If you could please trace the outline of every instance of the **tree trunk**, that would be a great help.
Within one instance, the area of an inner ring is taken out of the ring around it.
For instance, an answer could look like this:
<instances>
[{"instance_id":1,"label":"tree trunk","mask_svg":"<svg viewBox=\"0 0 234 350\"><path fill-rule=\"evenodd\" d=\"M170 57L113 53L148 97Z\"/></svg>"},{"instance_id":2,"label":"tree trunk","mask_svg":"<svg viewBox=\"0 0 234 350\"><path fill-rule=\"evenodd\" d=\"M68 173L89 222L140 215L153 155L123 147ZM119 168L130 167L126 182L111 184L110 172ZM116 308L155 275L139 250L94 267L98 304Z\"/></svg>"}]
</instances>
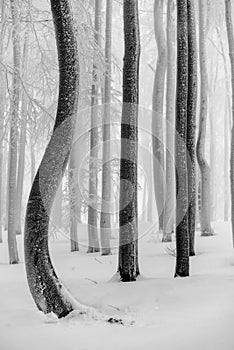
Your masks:
<instances>
[{"instance_id":1,"label":"tree trunk","mask_svg":"<svg viewBox=\"0 0 234 350\"><path fill-rule=\"evenodd\" d=\"M105 48L106 70L105 78L104 97L104 114L103 137L103 147L102 170L102 205L100 225L101 225L101 247L102 255L107 255L111 254L110 244L111 230L111 164L110 160L111 150L110 146L111 132L111 121L110 117L111 113L111 109L110 105L111 101L111 55L112 33L112 0L106 1L106 37Z\"/></svg>"},{"instance_id":2,"label":"tree trunk","mask_svg":"<svg viewBox=\"0 0 234 350\"><path fill-rule=\"evenodd\" d=\"M75 152L74 147L71 152L69 164L69 182L68 180L69 188L69 199L70 221L70 240L71 252L78 251L79 251L78 237L77 228L77 217L76 219L77 211L77 195L76 186L77 172L75 158Z\"/></svg>"},{"instance_id":3,"label":"tree trunk","mask_svg":"<svg viewBox=\"0 0 234 350\"><path fill-rule=\"evenodd\" d=\"M187 0L188 8L188 89L187 112L187 150L188 186L188 218L189 240L189 252L190 256L195 256L195 250L194 246L195 240L196 206L196 151L195 153L196 145L196 122L197 100L197 53L196 30L195 13L194 4L194 0Z\"/></svg>"},{"instance_id":4,"label":"tree trunk","mask_svg":"<svg viewBox=\"0 0 234 350\"><path fill-rule=\"evenodd\" d=\"M10 132L9 155L9 171L8 206L8 240L9 258L10 264L16 264L19 262L15 229L16 229L16 183L17 161L17 125L19 118L19 102L20 80L19 76L20 72L20 49L19 26L19 17L18 10L16 1L11 0L11 8L13 29L12 30L13 52L13 67L14 67L12 88L11 111Z\"/></svg>"},{"instance_id":5,"label":"tree trunk","mask_svg":"<svg viewBox=\"0 0 234 350\"><path fill-rule=\"evenodd\" d=\"M121 149L120 172L120 193L119 224L120 228L119 235L119 252L118 271L120 275L120 279L124 282L135 281L139 274L138 257L138 214L137 201L138 179L137 175L138 137L138 114L139 92L139 71L140 49L140 40L138 10L138 1L132 0L124 0L123 12L124 22L124 41L125 45L123 75L123 101L121 127Z\"/></svg>"},{"instance_id":6,"label":"tree trunk","mask_svg":"<svg viewBox=\"0 0 234 350\"><path fill-rule=\"evenodd\" d=\"M226 25L227 29L228 40L231 69L231 73L232 95L232 122L233 120L231 139L231 159L230 163L231 171L230 177L231 185L231 213L232 227L233 245L234 247L234 36L233 31L232 10L231 0L225 0Z\"/></svg>"},{"instance_id":7,"label":"tree trunk","mask_svg":"<svg viewBox=\"0 0 234 350\"><path fill-rule=\"evenodd\" d=\"M97 191L98 183L97 169L98 149L99 140L98 125L98 70L97 63L96 52L94 52L93 65L93 78L91 102L91 121L90 144L90 151L89 174L89 195L88 218L88 234L89 244L87 252L88 253L100 252L99 244L98 233L98 226L97 219L98 221L97 210L97 199L98 195ZM101 0L95 0L95 44L100 47L101 21L101 13L102 5Z\"/></svg>"},{"instance_id":8,"label":"tree trunk","mask_svg":"<svg viewBox=\"0 0 234 350\"><path fill-rule=\"evenodd\" d=\"M16 234L22 234L21 227L21 216L22 206L23 184L24 179L25 159L26 133L27 125L27 118L28 104L27 97L24 90L21 94L22 96L21 119L20 128L19 151L17 179L16 214ZM23 58L22 67L23 81L25 81L27 69L28 57L28 33L27 31L25 38Z\"/></svg>"},{"instance_id":9,"label":"tree trunk","mask_svg":"<svg viewBox=\"0 0 234 350\"><path fill-rule=\"evenodd\" d=\"M186 146L187 140L187 109L188 87L188 15L187 0L178 0L177 5L177 81L176 104L176 119L175 142L175 155L176 177L176 192L177 196L176 213L176 266L175 277L184 277L189 276L189 241L188 218L188 185L187 162L187 150Z\"/></svg>"},{"instance_id":10,"label":"tree trunk","mask_svg":"<svg viewBox=\"0 0 234 350\"><path fill-rule=\"evenodd\" d=\"M154 84L152 107L153 111L152 120L152 128L153 158L154 180L154 189L159 221L159 230L163 230L164 204L165 197L164 188L164 182L162 176L164 172L164 155L163 132L163 116L165 88L165 81L167 61L167 56L166 39L163 22L163 7L164 1L160 0L155 0L154 5L154 23L155 35L158 51L157 67L156 68Z\"/></svg>"},{"instance_id":11,"label":"tree trunk","mask_svg":"<svg viewBox=\"0 0 234 350\"><path fill-rule=\"evenodd\" d=\"M166 104L166 189L165 204L163 228L163 242L170 242L173 231L175 203L175 187L174 154L174 136L175 114L175 89L176 91L175 77L175 15L174 17L175 4L174 0L168 0L167 11L167 81Z\"/></svg>"},{"instance_id":12,"label":"tree trunk","mask_svg":"<svg viewBox=\"0 0 234 350\"><path fill-rule=\"evenodd\" d=\"M45 313L53 312L59 317L64 317L79 305L72 298L59 280L52 264L49 252L48 243L48 231L52 205L58 188L61 182L68 160L73 141L73 136L77 113L79 82L79 74L78 49L69 0L51 0L51 7L55 29L58 54L59 70L59 93L57 114L51 139L46 149L38 170L34 179L27 206L25 225L25 236L24 241L26 270L29 287L35 302L38 308Z\"/></svg>"},{"instance_id":13,"label":"tree trunk","mask_svg":"<svg viewBox=\"0 0 234 350\"><path fill-rule=\"evenodd\" d=\"M197 146L197 158L201 174L201 210L200 214L201 234L203 236L209 236L213 235L213 231L211 227L210 218L211 197L210 184L210 168L206 160L205 155L205 141L206 135L207 113L208 84L207 73L206 41L206 19L207 9L206 4L204 0L199 0L199 37L200 59L200 89L201 93L200 100L200 117L198 137Z\"/></svg>"}]
</instances>

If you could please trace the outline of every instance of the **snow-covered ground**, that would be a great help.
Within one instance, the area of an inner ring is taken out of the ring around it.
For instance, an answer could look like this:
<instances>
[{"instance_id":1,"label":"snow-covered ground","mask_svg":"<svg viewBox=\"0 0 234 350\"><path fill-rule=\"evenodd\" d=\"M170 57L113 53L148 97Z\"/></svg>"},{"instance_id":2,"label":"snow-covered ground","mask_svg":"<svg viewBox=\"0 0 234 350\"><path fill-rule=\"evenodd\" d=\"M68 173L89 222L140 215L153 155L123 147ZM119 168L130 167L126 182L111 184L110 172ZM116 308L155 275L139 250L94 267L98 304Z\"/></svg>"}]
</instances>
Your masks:
<instances>
[{"instance_id":1,"label":"snow-covered ground","mask_svg":"<svg viewBox=\"0 0 234 350\"><path fill-rule=\"evenodd\" d=\"M83 303L94 306L99 310L111 317L116 317L125 319L127 325L111 324L88 317L73 315L62 320L46 317L37 311L28 289L24 269L22 247L22 237L18 237L18 243L21 259L21 264L8 266L8 252L6 243L0 245L0 350L54 349L81 350L133 349L158 350L176 349L185 350L234 350L233 322L234 318L234 258L231 240L231 229L229 224L217 223L215 228L217 235L209 238L202 238L197 234L197 256L191 259L191 277L183 279L173 279L175 258L168 253L167 244L160 243L158 238L150 234L140 238L140 266L142 277L135 283L121 283L110 281L116 270L117 255L115 249L112 256L102 257L98 254L86 255L86 247L81 247L81 252L69 253L69 241L64 237L51 240L51 251L56 270L64 283L76 298ZM133 320L135 325L129 325Z\"/></svg>"}]
</instances>

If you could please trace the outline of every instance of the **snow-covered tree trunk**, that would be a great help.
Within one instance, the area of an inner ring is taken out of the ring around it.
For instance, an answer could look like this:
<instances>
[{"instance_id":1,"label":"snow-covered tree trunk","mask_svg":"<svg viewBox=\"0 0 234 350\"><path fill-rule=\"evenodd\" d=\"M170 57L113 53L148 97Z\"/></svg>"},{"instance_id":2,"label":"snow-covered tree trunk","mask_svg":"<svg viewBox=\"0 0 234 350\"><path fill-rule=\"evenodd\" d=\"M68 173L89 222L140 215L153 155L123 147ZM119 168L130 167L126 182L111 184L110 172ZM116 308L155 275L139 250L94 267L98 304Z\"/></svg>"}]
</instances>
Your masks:
<instances>
[{"instance_id":1,"label":"snow-covered tree trunk","mask_svg":"<svg viewBox=\"0 0 234 350\"><path fill-rule=\"evenodd\" d=\"M98 80L97 53L95 48L93 62L93 77L91 103L91 121L90 144L90 152L89 175L89 195L88 218L88 234L89 244L88 248L87 253L99 252L100 250L99 246L98 231L97 199L98 195L97 191L98 187L97 165L98 153L99 136L98 127L98 112L97 108L98 104ZM101 18L102 0L95 0L95 33L94 37L95 41L95 45L100 47L101 23Z\"/></svg>"},{"instance_id":2,"label":"snow-covered tree trunk","mask_svg":"<svg viewBox=\"0 0 234 350\"><path fill-rule=\"evenodd\" d=\"M187 0L178 0L177 3L177 81L176 104L176 118L175 141L175 156L176 178L176 192L177 196L176 209L176 266L175 277L184 277L189 276L189 241L188 218L188 185L187 162L187 109L188 87L188 15Z\"/></svg>"},{"instance_id":3,"label":"snow-covered tree trunk","mask_svg":"<svg viewBox=\"0 0 234 350\"><path fill-rule=\"evenodd\" d=\"M106 68L105 77L104 98L103 139L103 147L102 170L102 204L100 224L101 228L101 249L102 255L109 255L111 252L110 246L111 228L111 214L110 210L111 194L111 170L110 155L111 147L110 149L111 127L110 120L111 110L110 104L111 102L111 55L112 33L112 0L108 0L106 3L106 19L105 50Z\"/></svg>"},{"instance_id":4,"label":"snow-covered tree trunk","mask_svg":"<svg viewBox=\"0 0 234 350\"><path fill-rule=\"evenodd\" d=\"M16 234L21 234L21 216L22 206L23 184L24 180L25 158L26 134L27 124L28 100L25 91L22 91L21 94L22 97L21 102L22 106L21 107L21 118L20 127L19 150L18 164L17 175L17 192L16 199L17 197L16 204ZM24 49L22 61L22 71L23 81L25 81L27 69L28 59L28 30L25 37Z\"/></svg>"},{"instance_id":5,"label":"snow-covered tree trunk","mask_svg":"<svg viewBox=\"0 0 234 350\"><path fill-rule=\"evenodd\" d=\"M164 171L164 155L163 132L163 117L164 107L165 87L165 83L167 63L167 55L166 38L163 20L164 0L155 0L154 5L154 27L155 35L158 51L157 65L155 74L154 83L152 105L153 114L152 115L152 133L153 155L154 184L155 198L158 212L159 226L159 230L163 230L164 206L165 197L163 180L161 175Z\"/></svg>"},{"instance_id":6,"label":"snow-covered tree trunk","mask_svg":"<svg viewBox=\"0 0 234 350\"><path fill-rule=\"evenodd\" d=\"M33 182L27 206L25 225L24 247L25 255L25 262L28 284L33 297L38 308L45 313L53 312L59 317L64 317L74 309L76 305L72 298L59 280L52 264L49 252L48 243L48 231L52 205L58 188L61 182L68 161L69 155L72 145L77 113L79 86L79 72L78 49L69 0L51 0L51 7L55 29L58 54L59 70L59 92L57 112L53 132Z\"/></svg>"},{"instance_id":7,"label":"snow-covered tree trunk","mask_svg":"<svg viewBox=\"0 0 234 350\"><path fill-rule=\"evenodd\" d=\"M69 212L70 222L70 240L71 252L75 251L79 251L78 237L77 226L77 217L76 219L77 211L77 197L76 184L77 174L76 163L75 159L76 159L75 149L73 148L71 152L69 164L69 170L68 168L69 174L68 184L69 186L69 208L70 214Z\"/></svg>"},{"instance_id":8,"label":"snow-covered tree trunk","mask_svg":"<svg viewBox=\"0 0 234 350\"><path fill-rule=\"evenodd\" d=\"M233 21L232 17L233 9L231 2L231 0L225 0L225 5L226 23L228 39L229 49L230 62L231 68L231 73L232 95L232 122L233 120L231 139L231 159L230 163L231 171L230 177L231 183L231 213L232 227L233 245L234 247L234 40L233 25Z\"/></svg>"},{"instance_id":9,"label":"snow-covered tree trunk","mask_svg":"<svg viewBox=\"0 0 234 350\"><path fill-rule=\"evenodd\" d=\"M207 8L205 0L199 0L199 41L200 63L200 116L198 138L196 150L197 152L197 158L201 174L201 209L200 214L201 236L208 236L213 235L213 230L211 226L211 220L210 216L211 212L211 200L210 177L210 168L207 162L205 155L205 145L206 135L207 117L208 111L207 107L208 93L208 83L207 66L206 43L206 20Z\"/></svg>"},{"instance_id":10,"label":"snow-covered tree trunk","mask_svg":"<svg viewBox=\"0 0 234 350\"><path fill-rule=\"evenodd\" d=\"M196 122L197 100L197 53L196 30L195 13L194 4L194 0L187 0L188 8L188 89L187 112L187 145L188 157L187 161L188 175L188 218L189 240L189 252L190 256L194 256L195 254L194 242L195 238L195 229L196 207L196 151L195 153L196 145Z\"/></svg>"},{"instance_id":11,"label":"snow-covered tree trunk","mask_svg":"<svg viewBox=\"0 0 234 350\"><path fill-rule=\"evenodd\" d=\"M120 174L119 227L119 250L118 271L120 275L120 279L124 282L135 281L139 274L138 257L138 211L137 202L138 180L137 173L138 139L138 114L139 92L139 71L140 49L140 39L138 9L138 1L134 0L124 0L123 10L124 24L124 41L125 45L123 75L123 101L121 127L121 149Z\"/></svg>"},{"instance_id":12,"label":"snow-covered tree trunk","mask_svg":"<svg viewBox=\"0 0 234 350\"><path fill-rule=\"evenodd\" d=\"M174 137L175 115L175 92L176 88L175 69L175 33L176 29L175 24L175 0L168 0L167 11L167 81L166 104L166 189L165 204L163 226L163 241L167 242L171 241L171 236L173 232L173 227L175 219L175 180L174 161L173 157L174 151Z\"/></svg>"},{"instance_id":13,"label":"snow-covered tree trunk","mask_svg":"<svg viewBox=\"0 0 234 350\"><path fill-rule=\"evenodd\" d=\"M11 0L10 5L11 5L12 21L13 28L12 29L13 53L13 68L14 66L13 75L12 89L11 108L10 132L9 155L9 173L8 204L8 240L9 258L10 264L15 264L19 262L17 247L16 234L15 230L16 228L16 198L17 154L17 141L18 135L17 124L19 119L20 81L20 48L19 25L19 14L18 1Z\"/></svg>"}]
</instances>

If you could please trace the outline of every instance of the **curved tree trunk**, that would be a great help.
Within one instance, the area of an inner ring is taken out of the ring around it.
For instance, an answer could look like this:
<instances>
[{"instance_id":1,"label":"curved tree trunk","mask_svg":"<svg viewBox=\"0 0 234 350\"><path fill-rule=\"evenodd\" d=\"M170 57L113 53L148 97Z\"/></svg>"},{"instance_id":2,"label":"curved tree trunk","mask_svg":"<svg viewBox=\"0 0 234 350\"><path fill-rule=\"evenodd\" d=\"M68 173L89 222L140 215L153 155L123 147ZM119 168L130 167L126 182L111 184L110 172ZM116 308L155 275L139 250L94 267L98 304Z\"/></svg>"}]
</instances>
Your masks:
<instances>
[{"instance_id":1,"label":"curved tree trunk","mask_svg":"<svg viewBox=\"0 0 234 350\"><path fill-rule=\"evenodd\" d=\"M79 306L72 298L59 280L56 274L51 261L48 245L48 236L49 222L53 201L62 178L66 167L72 145L75 126L78 101L79 76L78 55L78 51L76 39L76 34L74 29L71 10L69 0L51 0L51 8L54 22L58 52L59 70L59 93L57 113L53 133L33 182L27 206L25 225L24 247L25 251L25 261L28 284L33 297L38 308L45 313L53 312L59 317L64 317L74 309Z\"/></svg>"},{"instance_id":2,"label":"curved tree trunk","mask_svg":"<svg viewBox=\"0 0 234 350\"><path fill-rule=\"evenodd\" d=\"M184 277L189 276L189 242L188 219L188 186L187 163L187 150L186 146L187 140L187 109L188 87L188 15L187 0L178 0L177 3L177 81L176 104L176 119L175 142L175 155L176 177L176 192L177 196L176 211L176 266L175 277Z\"/></svg>"},{"instance_id":3,"label":"curved tree trunk","mask_svg":"<svg viewBox=\"0 0 234 350\"><path fill-rule=\"evenodd\" d=\"M110 150L111 127L110 120L111 110L110 106L111 100L111 60L112 28L112 0L108 0L106 3L106 39L105 48L106 70L105 78L104 99L104 114L103 137L103 142L102 175L102 204L100 224L101 228L101 247L102 255L107 255L111 254L110 244L111 230L111 211L110 213L111 205L111 175Z\"/></svg>"},{"instance_id":4,"label":"curved tree trunk","mask_svg":"<svg viewBox=\"0 0 234 350\"><path fill-rule=\"evenodd\" d=\"M232 11L233 9L231 4L231 0L225 0L226 25L227 29L228 40L229 48L229 52L231 68L231 72L232 94L232 117L233 123L232 127L231 146L231 159L230 163L231 171L231 209L232 231L233 241L233 247L234 245L234 37L233 28Z\"/></svg>"},{"instance_id":5,"label":"curved tree trunk","mask_svg":"<svg viewBox=\"0 0 234 350\"><path fill-rule=\"evenodd\" d=\"M203 236L208 236L213 235L213 231L211 227L210 218L210 210L211 204L210 200L211 195L210 186L210 168L205 157L205 140L206 136L207 114L208 85L207 72L206 42L206 20L207 8L204 0L199 0L199 31L200 65L200 89L201 93L200 100L200 117L198 137L197 146L197 158L201 174L201 210L200 214L201 234Z\"/></svg>"},{"instance_id":6,"label":"curved tree trunk","mask_svg":"<svg viewBox=\"0 0 234 350\"><path fill-rule=\"evenodd\" d=\"M121 127L121 149L120 172L120 179L119 222L120 229L119 234L119 250L118 271L120 275L120 279L124 282L135 281L139 274L138 259L138 215L137 200L138 182L137 173L138 139L138 114L139 92L139 70L140 48L139 17L138 19L138 1L132 0L124 0L124 7L123 11L124 23L124 37L125 47L123 73L123 101Z\"/></svg>"},{"instance_id":7,"label":"curved tree trunk","mask_svg":"<svg viewBox=\"0 0 234 350\"><path fill-rule=\"evenodd\" d=\"M188 186L188 218L189 240L189 252L190 256L195 256L194 240L195 242L195 230L196 208L196 151L195 153L196 145L196 122L197 100L197 53L196 30L195 13L194 4L194 0L187 0L188 8L188 89L187 112L187 150Z\"/></svg>"},{"instance_id":8,"label":"curved tree trunk","mask_svg":"<svg viewBox=\"0 0 234 350\"><path fill-rule=\"evenodd\" d=\"M16 228L16 187L17 165L17 135L18 137L17 125L19 118L19 102L20 80L19 73L20 75L20 49L19 26L19 17L17 5L19 5L13 0L11 0L11 8L13 28L12 30L13 50L13 64L14 68L13 77L13 82L11 106L10 136L9 151L9 172L8 205L8 242L9 256L10 264L15 264L19 262L17 247L16 234L15 230Z\"/></svg>"},{"instance_id":9,"label":"curved tree trunk","mask_svg":"<svg viewBox=\"0 0 234 350\"><path fill-rule=\"evenodd\" d=\"M159 230L163 230L164 204L165 197L164 186L162 175L164 171L164 156L163 133L163 113L164 105L165 87L165 83L167 60L166 36L165 34L163 20L163 7L164 1L160 0L155 0L154 5L154 23L155 35L158 51L157 67L156 68L154 84L152 107L153 111L152 120L152 128L153 158L154 180L154 189L159 221Z\"/></svg>"},{"instance_id":10,"label":"curved tree trunk","mask_svg":"<svg viewBox=\"0 0 234 350\"><path fill-rule=\"evenodd\" d=\"M99 138L98 127L98 112L97 108L98 104L98 69L95 55L98 53L94 52L93 74L93 78L91 102L91 121L90 144L90 152L89 175L89 195L88 218L88 234L89 244L87 252L88 253L100 252L98 234L98 230L97 199L98 195L97 191L98 183L97 169L98 149ZM102 4L101 0L95 0L95 33L94 37L96 46L100 46L101 22L101 14Z\"/></svg>"},{"instance_id":11,"label":"curved tree trunk","mask_svg":"<svg viewBox=\"0 0 234 350\"><path fill-rule=\"evenodd\" d=\"M167 13L167 76L166 109L166 192L163 229L163 242L170 242L173 231L173 228L175 216L174 209L175 211L175 175L173 158L174 152L174 136L175 114L175 92L176 88L175 71L175 18L174 14L175 6L175 0L168 0Z\"/></svg>"}]
</instances>

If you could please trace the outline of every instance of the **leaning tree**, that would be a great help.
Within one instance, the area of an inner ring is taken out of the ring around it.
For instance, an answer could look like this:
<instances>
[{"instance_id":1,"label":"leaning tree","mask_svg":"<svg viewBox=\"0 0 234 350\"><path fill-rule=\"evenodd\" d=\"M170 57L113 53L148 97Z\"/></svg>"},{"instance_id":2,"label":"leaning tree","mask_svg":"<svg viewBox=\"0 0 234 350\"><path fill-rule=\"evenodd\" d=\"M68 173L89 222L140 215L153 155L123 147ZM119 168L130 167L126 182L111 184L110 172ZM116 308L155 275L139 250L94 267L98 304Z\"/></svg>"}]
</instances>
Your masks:
<instances>
[{"instance_id":1,"label":"leaning tree","mask_svg":"<svg viewBox=\"0 0 234 350\"><path fill-rule=\"evenodd\" d=\"M32 185L27 207L25 225L25 235L24 242L26 273L29 286L32 295L38 308L45 313L53 312L59 317L63 317L77 307L76 303L69 294L59 280L52 264L49 252L48 243L48 237L49 223L52 205L58 188L63 176L68 160L73 140L73 133L75 128L76 116L78 102L79 80L79 72L78 51L76 37L69 0L51 0L51 7L55 30L58 54L59 70L59 94L57 112L55 123L52 135Z\"/></svg>"},{"instance_id":2,"label":"leaning tree","mask_svg":"<svg viewBox=\"0 0 234 350\"><path fill-rule=\"evenodd\" d=\"M120 275L120 279L124 282L135 281L139 274L138 259L138 243L137 208L137 168L138 136L138 120L139 84L140 39L138 11L138 1L132 0L124 0L124 35L125 49L123 73L123 101L121 127L121 149L120 172L120 189L119 234L119 252L118 271Z\"/></svg>"}]
</instances>

